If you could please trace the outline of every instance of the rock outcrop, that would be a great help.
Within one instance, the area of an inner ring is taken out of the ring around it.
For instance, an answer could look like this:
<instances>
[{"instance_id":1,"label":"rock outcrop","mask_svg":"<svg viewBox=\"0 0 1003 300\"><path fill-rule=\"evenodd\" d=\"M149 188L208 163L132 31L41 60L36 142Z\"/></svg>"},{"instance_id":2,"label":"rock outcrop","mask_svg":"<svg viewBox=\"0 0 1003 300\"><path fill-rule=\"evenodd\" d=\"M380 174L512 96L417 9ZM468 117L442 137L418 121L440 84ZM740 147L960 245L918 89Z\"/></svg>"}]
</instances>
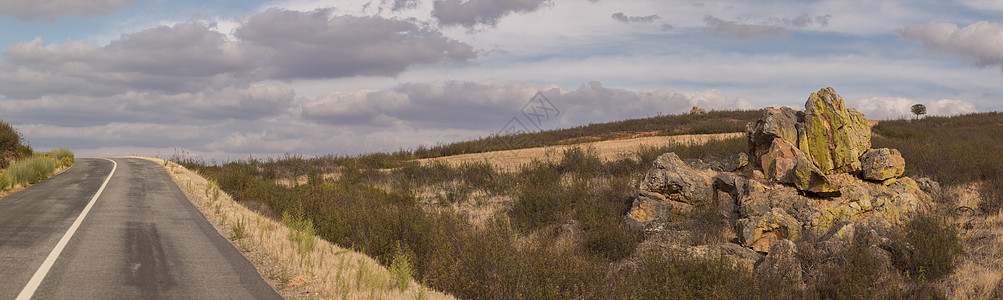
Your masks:
<instances>
[{"instance_id":1,"label":"rock outcrop","mask_svg":"<svg viewBox=\"0 0 1003 300\"><path fill-rule=\"evenodd\" d=\"M799 240L806 231L826 233L827 243L841 245L852 239L854 228L886 228L902 224L915 213L928 210L933 200L925 191L937 191L936 182L923 179L920 183L903 176L906 162L896 149L870 149L870 127L865 116L844 106L844 100L831 88L826 88L810 95L805 105L805 111L801 112L788 108L766 109L761 119L748 125L749 156L735 155L723 161L706 163L698 160L684 161L671 152L660 156L639 185L633 207L626 217L628 224L651 233L680 224L693 214L689 211L707 207L734 227L733 237L739 245L758 252L774 252L778 244Z\"/></svg>"},{"instance_id":2,"label":"rock outcrop","mask_svg":"<svg viewBox=\"0 0 1003 300\"><path fill-rule=\"evenodd\" d=\"M793 184L800 190L824 196L839 196L839 188L832 184L829 175L841 173L860 174L864 166L861 160L870 147L870 126L865 116L854 109L847 109L843 99L831 88L826 88L810 95L806 103L804 112L799 112L789 108L768 109L763 118L746 126L753 159L769 178L782 183ZM897 161L889 155L886 160L874 163L868 170L868 176L877 166L883 167ZM890 172L895 175L880 180L901 176L901 173Z\"/></svg>"},{"instance_id":3,"label":"rock outcrop","mask_svg":"<svg viewBox=\"0 0 1003 300\"><path fill-rule=\"evenodd\" d=\"M627 217L628 224L638 229L649 229L651 225L671 221L674 215L692 210L693 205L708 203L714 200L714 194L711 178L701 172L696 171L685 163L675 153L667 153L658 157L649 171L638 187L638 195L635 199Z\"/></svg>"}]
</instances>

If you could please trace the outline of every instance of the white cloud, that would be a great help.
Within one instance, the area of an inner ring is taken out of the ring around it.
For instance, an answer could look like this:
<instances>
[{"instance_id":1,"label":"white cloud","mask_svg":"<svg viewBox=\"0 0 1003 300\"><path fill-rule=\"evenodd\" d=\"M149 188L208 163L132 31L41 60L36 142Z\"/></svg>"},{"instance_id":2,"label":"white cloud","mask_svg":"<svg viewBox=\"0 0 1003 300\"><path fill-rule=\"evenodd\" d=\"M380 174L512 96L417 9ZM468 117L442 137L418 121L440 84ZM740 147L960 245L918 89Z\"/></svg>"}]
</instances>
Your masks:
<instances>
[{"instance_id":1,"label":"white cloud","mask_svg":"<svg viewBox=\"0 0 1003 300\"><path fill-rule=\"evenodd\" d=\"M998 23L993 23L986 21L980 21L960 29L956 24L933 22L922 25L910 25L897 31L903 39L919 41L925 50L936 53L951 54L964 61L970 62L979 67L995 66L1000 65L1003 72L1003 31L1003 27Z\"/></svg>"}]
</instances>

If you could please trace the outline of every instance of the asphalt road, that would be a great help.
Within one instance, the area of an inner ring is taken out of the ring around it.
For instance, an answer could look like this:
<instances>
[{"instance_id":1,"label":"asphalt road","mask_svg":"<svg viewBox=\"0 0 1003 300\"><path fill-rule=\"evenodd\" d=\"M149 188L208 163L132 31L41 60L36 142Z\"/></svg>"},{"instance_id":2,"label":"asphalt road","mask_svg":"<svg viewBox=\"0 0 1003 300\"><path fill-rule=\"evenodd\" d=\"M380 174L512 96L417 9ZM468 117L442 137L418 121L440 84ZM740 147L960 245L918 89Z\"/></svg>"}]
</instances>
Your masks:
<instances>
[{"instance_id":1,"label":"asphalt road","mask_svg":"<svg viewBox=\"0 0 1003 300\"><path fill-rule=\"evenodd\" d=\"M128 158L117 158L113 161L102 159L78 159L75 165L62 173L13 195L0 199L0 299L16 299L47 258L100 188L114 167L114 173L89 211L39 284L32 299L277 299L281 298L260 276L249 262L223 237L212 226L188 200L162 167L151 161Z\"/></svg>"}]
</instances>

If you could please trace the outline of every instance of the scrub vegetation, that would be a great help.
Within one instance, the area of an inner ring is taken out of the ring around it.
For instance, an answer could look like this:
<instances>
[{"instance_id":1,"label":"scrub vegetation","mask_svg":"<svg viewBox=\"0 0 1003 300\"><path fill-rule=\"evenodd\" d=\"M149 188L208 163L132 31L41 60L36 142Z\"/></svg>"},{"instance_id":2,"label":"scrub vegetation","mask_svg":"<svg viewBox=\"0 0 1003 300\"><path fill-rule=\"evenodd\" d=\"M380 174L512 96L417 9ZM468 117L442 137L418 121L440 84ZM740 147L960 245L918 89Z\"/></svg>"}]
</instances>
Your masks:
<instances>
[{"instance_id":1,"label":"scrub vegetation","mask_svg":"<svg viewBox=\"0 0 1003 300\"><path fill-rule=\"evenodd\" d=\"M0 170L0 191L5 192L19 189L46 179L61 169L71 166L74 162L74 154L71 150L64 148L55 149L49 152L34 152L22 135L6 122L0 120Z\"/></svg>"},{"instance_id":2,"label":"scrub vegetation","mask_svg":"<svg viewBox=\"0 0 1003 300\"><path fill-rule=\"evenodd\" d=\"M999 273L1003 249L973 235L979 232L1003 232L1003 219L994 207L1000 187L998 153L1003 142L1003 116L991 113L947 118L928 118L911 121L884 121L874 127L874 147L899 148L908 163L907 176L936 178L946 191L934 197L943 205L930 216L915 217L889 244L897 246L889 271L875 271L866 241L857 241L839 253L800 253L802 268L825 275L804 279L804 286L789 286L781 276L754 273L722 257L696 257L670 251L646 251L639 247L643 234L624 225L623 218L631 206L637 184L658 155L672 151L684 159L716 160L749 149L745 137L711 141L705 144L677 144L642 148L619 159L603 159L585 144L527 164L513 172L500 171L486 161L453 165L437 161L418 163L413 159L451 154L459 146L443 145L438 153L425 150L310 158L291 155L281 159L253 159L217 164L179 155L171 160L206 177L232 199L292 228L285 242L292 244L287 255L310 257L325 252L303 241L310 230L323 241L374 258L388 274L372 281L385 294L394 289L418 295L410 281L465 299L507 298L558 299L575 298L697 298L732 299L769 298L952 297L999 296L1002 291ZM643 120L637 126L601 124L576 133L580 136L605 136L608 132L599 129L692 133L702 129L666 122L661 128L645 127L658 122ZM343 290L358 292L351 285L366 281L373 267L359 263L354 274L331 283L331 296L337 298ZM982 197L969 201L949 192L975 184ZM977 206L977 216L952 213L965 204ZM949 138L957 130L965 130L973 139ZM550 146L570 137L563 136L537 143ZM938 148L961 152L941 154L925 149ZM797 243L812 243L810 235ZM940 155L947 163L929 155ZM968 169L951 171L959 165ZM261 235L252 230L246 236Z\"/></svg>"}]
</instances>

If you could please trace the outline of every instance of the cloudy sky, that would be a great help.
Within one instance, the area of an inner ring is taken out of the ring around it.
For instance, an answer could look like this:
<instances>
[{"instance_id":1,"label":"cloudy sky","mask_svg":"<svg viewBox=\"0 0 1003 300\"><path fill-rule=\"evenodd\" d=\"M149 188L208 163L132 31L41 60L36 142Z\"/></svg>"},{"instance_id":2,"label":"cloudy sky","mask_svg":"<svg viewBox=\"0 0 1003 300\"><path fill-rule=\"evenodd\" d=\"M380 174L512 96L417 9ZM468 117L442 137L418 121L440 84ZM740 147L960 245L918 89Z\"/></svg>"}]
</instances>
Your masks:
<instances>
[{"instance_id":1,"label":"cloudy sky","mask_svg":"<svg viewBox=\"0 0 1003 300\"><path fill-rule=\"evenodd\" d=\"M872 120L905 117L911 104L925 103L930 113L943 115L1003 109L1003 0L930 1L918 0L751 1L581 0L288 0L284 1L64 0L0 0L0 118L18 127L36 149L71 147L81 156L170 155L179 147L207 158L222 160L293 153L313 155L390 151L480 137L512 129L513 120L530 131L689 111L692 106L714 109L802 106L810 93L830 85ZM541 91L557 114L532 123L523 112L536 93Z\"/></svg>"}]
</instances>

